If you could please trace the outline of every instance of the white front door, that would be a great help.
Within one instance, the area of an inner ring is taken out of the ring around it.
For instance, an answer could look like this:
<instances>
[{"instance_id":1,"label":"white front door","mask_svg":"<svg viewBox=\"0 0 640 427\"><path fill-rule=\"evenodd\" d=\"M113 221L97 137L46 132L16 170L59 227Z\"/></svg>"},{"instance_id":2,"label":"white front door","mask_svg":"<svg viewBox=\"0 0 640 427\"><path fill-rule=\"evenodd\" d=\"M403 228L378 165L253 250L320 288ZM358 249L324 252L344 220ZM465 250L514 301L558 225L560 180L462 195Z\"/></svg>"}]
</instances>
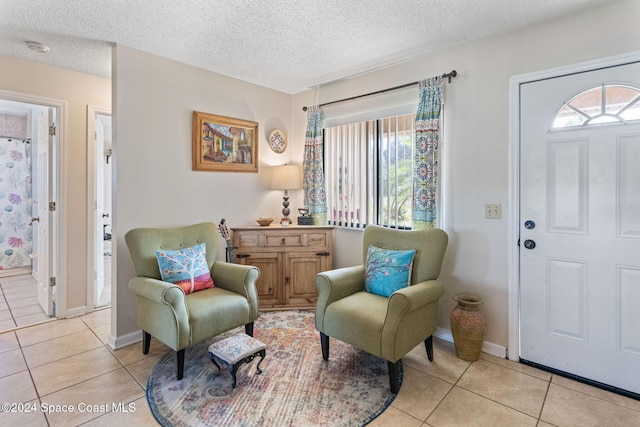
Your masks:
<instances>
[{"instance_id":1,"label":"white front door","mask_svg":"<svg viewBox=\"0 0 640 427\"><path fill-rule=\"evenodd\" d=\"M50 154L53 140L49 130L52 125L52 108L37 116L37 180L38 246L37 275L38 280L37 293L38 302L46 314L50 316L55 316L54 299L54 287L51 282L51 261L53 253L50 232L52 228L52 217L49 204L52 192L50 174L52 167Z\"/></svg>"},{"instance_id":2,"label":"white front door","mask_svg":"<svg viewBox=\"0 0 640 427\"><path fill-rule=\"evenodd\" d=\"M527 361L634 393L640 393L640 313L636 306L640 296L640 121L616 122L551 130L554 118L565 102L590 88L611 84L640 88L640 63L625 65L521 84L520 184L520 357ZM598 99L598 90L594 89L592 98L585 103L616 105L611 93ZM599 121L609 121L605 115Z\"/></svg>"}]
</instances>

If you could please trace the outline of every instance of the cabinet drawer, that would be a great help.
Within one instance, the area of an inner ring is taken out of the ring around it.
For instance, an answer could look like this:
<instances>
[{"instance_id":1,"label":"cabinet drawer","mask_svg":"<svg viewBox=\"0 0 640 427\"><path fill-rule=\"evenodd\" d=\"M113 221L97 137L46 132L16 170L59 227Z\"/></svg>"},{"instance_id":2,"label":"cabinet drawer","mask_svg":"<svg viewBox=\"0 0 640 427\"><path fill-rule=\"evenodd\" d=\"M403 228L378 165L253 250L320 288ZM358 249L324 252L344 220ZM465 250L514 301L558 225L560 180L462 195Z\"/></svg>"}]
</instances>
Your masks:
<instances>
[{"instance_id":1,"label":"cabinet drawer","mask_svg":"<svg viewBox=\"0 0 640 427\"><path fill-rule=\"evenodd\" d=\"M243 233L239 233L239 245L241 248L248 247L259 247L259 234L257 233L241 232Z\"/></svg>"},{"instance_id":2,"label":"cabinet drawer","mask_svg":"<svg viewBox=\"0 0 640 427\"><path fill-rule=\"evenodd\" d=\"M324 233L309 233L307 236L307 246L314 247L323 247L327 246L327 235Z\"/></svg>"},{"instance_id":3,"label":"cabinet drawer","mask_svg":"<svg viewBox=\"0 0 640 427\"><path fill-rule=\"evenodd\" d=\"M303 246L303 234L288 234L284 235L281 233L279 234L267 234L265 241L265 247L292 247Z\"/></svg>"}]
</instances>

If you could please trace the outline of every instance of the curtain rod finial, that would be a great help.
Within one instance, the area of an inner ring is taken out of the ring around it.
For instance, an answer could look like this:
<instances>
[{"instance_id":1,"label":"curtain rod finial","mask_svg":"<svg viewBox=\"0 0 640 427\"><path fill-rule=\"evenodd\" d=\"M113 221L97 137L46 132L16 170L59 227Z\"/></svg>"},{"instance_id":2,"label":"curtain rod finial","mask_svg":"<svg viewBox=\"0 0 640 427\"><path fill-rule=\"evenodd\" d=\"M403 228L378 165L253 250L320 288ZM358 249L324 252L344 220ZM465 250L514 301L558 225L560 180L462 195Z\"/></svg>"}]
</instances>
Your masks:
<instances>
[{"instance_id":1,"label":"curtain rod finial","mask_svg":"<svg viewBox=\"0 0 640 427\"><path fill-rule=\"evenodd\" d=\"M307 111L308 108L305 106L303 106L302 109L303 111Z\"/></svg>"}]
</instances>

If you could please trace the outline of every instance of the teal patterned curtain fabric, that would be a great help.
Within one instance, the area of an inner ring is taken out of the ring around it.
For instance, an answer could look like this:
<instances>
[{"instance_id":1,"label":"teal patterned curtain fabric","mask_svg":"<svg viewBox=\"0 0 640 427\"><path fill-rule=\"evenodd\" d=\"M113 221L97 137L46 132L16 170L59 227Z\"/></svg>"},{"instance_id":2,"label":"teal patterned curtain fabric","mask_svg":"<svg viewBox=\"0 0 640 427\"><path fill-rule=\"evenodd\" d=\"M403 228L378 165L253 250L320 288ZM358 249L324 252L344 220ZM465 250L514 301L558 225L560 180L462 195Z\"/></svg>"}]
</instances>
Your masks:
<instances>
[{"instance_id":1,"label":"teal patterned curtain fabric","mask_svg":"<svg viewBox=\"0 0 640 427\"><path fill-rule=\"evenodd\" d=\"M413 230L432 228L437 225L437 200L438 166L439 124L440 113L442 104L442 95L443 89L442 80L439 76L424 80L419 83L419 103L416 115L415 130L416 128L413 188Z\"/></svg>"},{"instance_id":2,"label":"teal patterned curtain fabric","mask_svg":"<svg viewBox=\"0 0 640 427\"><path fill-rule=\"evenodd\" d=\"M319 106L313 106L308 108L308 124L306 133L303 166L303 176L304 204L313 218L314 225L327 225L327 213L324 172L323 167L323 153L324 149L322 132L323 128L323 116Z\"/></svg>"}]
</instances>

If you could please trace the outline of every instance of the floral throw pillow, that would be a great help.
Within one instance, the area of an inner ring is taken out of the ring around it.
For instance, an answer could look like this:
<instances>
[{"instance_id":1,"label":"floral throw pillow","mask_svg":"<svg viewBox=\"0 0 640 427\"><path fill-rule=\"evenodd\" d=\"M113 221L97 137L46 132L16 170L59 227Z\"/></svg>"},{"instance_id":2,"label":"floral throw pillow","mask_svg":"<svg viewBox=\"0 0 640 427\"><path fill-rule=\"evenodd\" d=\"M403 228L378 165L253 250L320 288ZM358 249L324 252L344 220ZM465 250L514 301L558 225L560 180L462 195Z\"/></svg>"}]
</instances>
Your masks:
<instances>
[{"instance_id":1,"label":"floral throw pillow","mask_svg":"<svg viewBox=\"0 0 640 427\"><path fill-rule=\"evenodd\" d=\"M369 292L386 297L390 297L392 293L398 290L409 286L413 260L416 250L411 250L403 251L382 249L374 246L369 246L367 256L365 271L365 290Z\"/></svg>"},{"instance_id":2,"label":"floral throw pillow","mask_svg":"<svg viewBox=\"0 0 640 427\"><path fill-rule=\"evenodd\" d=\"M205 289L215 287L211 277L206 258L206 248L204 243L201 244L177 250L156 250L156 257L158 262L162 280L180 286L186 294Z\"/></svg>"}]
</instances>

